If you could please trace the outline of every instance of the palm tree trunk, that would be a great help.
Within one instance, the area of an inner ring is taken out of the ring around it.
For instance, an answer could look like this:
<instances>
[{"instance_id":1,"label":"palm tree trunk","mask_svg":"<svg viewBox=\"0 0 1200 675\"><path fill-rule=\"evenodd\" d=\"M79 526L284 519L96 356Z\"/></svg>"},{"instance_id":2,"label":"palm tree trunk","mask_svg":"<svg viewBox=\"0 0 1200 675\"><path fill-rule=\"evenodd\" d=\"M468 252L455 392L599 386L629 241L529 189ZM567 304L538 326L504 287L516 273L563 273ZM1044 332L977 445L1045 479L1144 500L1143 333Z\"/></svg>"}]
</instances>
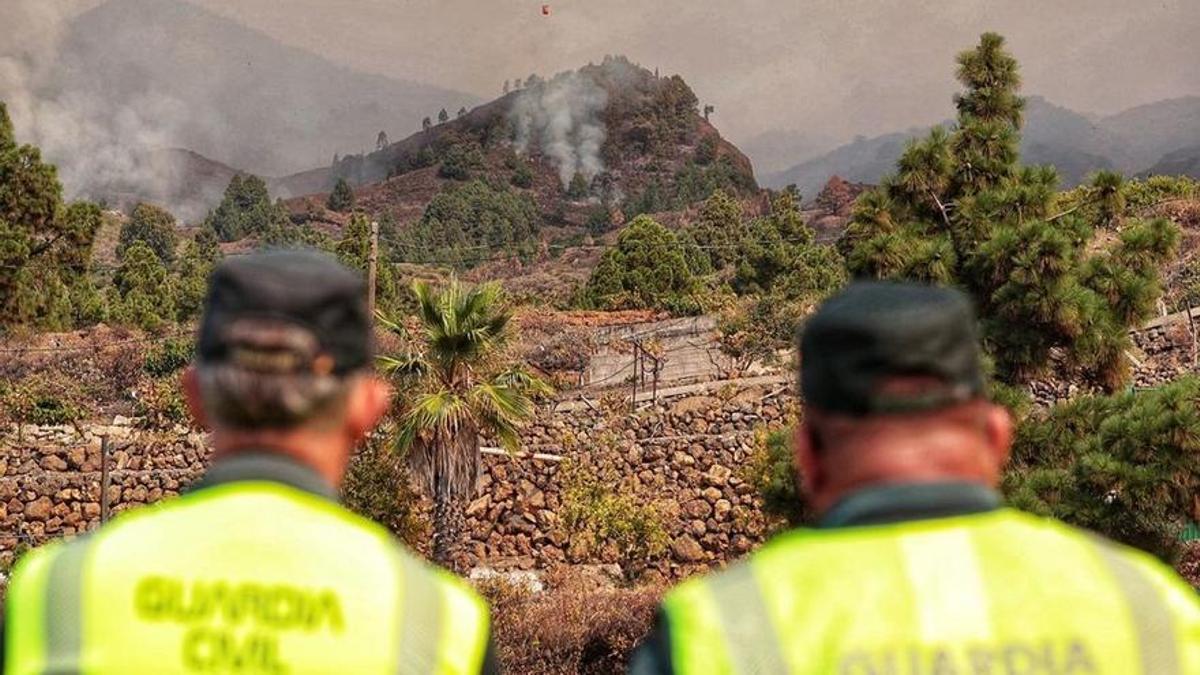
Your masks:
<instances>
[{"instance_id":1,"label":"palm tree trunk","mask_svg":"<svg viewBox=\"0 0 1200 675\"><path fill-rule=\"evenodd\" d=\"M434 530L433 555L434 562L452 571L461 572L457 567L454 558L461 544L466 519L464 500L454 496L439 484L434 500Z\"/></svg>"}]
</instances>

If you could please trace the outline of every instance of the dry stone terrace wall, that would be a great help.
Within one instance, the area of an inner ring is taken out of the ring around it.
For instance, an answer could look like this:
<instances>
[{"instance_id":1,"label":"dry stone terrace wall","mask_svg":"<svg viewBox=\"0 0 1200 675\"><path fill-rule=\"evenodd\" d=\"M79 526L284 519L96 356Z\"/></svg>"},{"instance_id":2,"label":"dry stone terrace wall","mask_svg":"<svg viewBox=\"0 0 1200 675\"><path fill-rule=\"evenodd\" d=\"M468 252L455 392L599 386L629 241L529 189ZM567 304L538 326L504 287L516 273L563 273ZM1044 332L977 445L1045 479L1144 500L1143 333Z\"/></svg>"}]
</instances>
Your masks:
<instances>
[{"instance_id":1,"label":"dry stone terrace wall","mask_svg":"<svg viewBox=\"0 0 1200 675\"><path fill-rule=\"evenodd\" d=\"M651 508L660 517L668 538L666 552L650 559L625 562L612 547L588 551L578 535L562 525L564 463L528 458L489 457L479 496L467 507L470 540L461 562L468 567L478 565L526 569L547 567L557 563L626 563L630 570L671 579L739 556L760 543L768 530L756 489L744 480L744 469L754 447L756 433L785 424L791 401L784 386L771 391L754 387L726 397L701 395L658 402L636 412L582 409L556 414L532 427L525 436L525 452L559 456L600 477L620 476L612 491Z\"/></svg>"},{"instance_id":2,"label":"dry stone terrace wall","mask_svg":"<svg viewBox=\"0 0 1200 675\"><path fill-rule=\"evenodd\" d=\"M673 577L735 557L761 541L766 530L755 490L740 478L757 429L783 423L789 402L784 388L754 388L735 393L727 388L723 396L694 395L645 405L637 412L586 407L566 412L547 412L525 432L521 456L486 456L479 495L468 507L468 540L460 554L466 567L486 566L498 569L539 569L565 562L621 562L615 551L603 547L585 555L576 537L562 525L564 462L537 459L529 453L560 455L584 470L610 470L624 479L612 488L640 504L652 504L668 534L666 551L651 560L637 561L638 573ZM113 513L173 496L202 474L210 456L203 435L185 430L145 431L133 428L128 420L118 419L116 424L85 427L10 427L0 432L0 570L11 562L15 551L59 537L77 535L100 525L101 493L100 448L102 435L110 436L110 505Z\"/></svg>"},{"instance_id":3,"label":"dry stone terrace wall","mask_svg":"<svg viewBox=\"0 0 1200 675\"><path fill-rule=\"evenodd\" d=\"M10 563L14 550L42 543L53 538L76 535L99 526L101 513L101 436L110 438L108 503L113 514L173 496L203 472L210 454L202 435L182 429L171 432L150 432L133 429L128 421L118 417L116 424L77 428L69 426L7 428L0 435L0 566Z\"/></svg>"}]
</instances>

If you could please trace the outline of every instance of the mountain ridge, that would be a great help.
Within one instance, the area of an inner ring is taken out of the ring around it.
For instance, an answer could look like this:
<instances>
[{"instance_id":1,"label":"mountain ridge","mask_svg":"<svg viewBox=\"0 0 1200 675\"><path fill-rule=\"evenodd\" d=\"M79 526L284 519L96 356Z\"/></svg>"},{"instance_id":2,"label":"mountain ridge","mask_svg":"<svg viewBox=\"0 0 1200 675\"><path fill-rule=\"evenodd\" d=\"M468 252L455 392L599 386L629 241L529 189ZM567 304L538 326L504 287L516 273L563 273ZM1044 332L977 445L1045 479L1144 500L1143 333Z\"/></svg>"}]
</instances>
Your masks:
<instances>
[{"instance_id":1,"label":"mountain ridge","mask_svg":"<svg viewBox=\"0 0 1200 675\"><path fill-rule=\"evenodd\" d=\"M1152 172L1169 154L1191 146L1200 135L1200 97L1186 96L1137 106L1108 117L1090 116L1056 104L1040 96L1029 96L1021 148L1023 161L1032 164L1051 164L1057 167L1066 185L1078 184L1091 172L1102 169L1115 169L1130 175ZM821 155L804 160L784 170L762 174L763 185L776 188L795 183L803 194L814 194L831 177L837 175L853 181L876 182L892 171L906 141L925 134L932 125L865 138L860 137Z\"/></svg>"}]
</instances>

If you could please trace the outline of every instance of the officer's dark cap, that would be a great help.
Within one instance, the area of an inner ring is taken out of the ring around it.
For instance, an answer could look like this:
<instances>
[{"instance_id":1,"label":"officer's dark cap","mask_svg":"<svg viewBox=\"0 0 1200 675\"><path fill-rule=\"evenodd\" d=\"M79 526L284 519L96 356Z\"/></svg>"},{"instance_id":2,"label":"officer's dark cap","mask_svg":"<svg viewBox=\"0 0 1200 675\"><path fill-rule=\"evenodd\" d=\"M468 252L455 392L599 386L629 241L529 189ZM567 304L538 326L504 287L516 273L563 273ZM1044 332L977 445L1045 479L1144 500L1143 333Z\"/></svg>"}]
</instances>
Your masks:
<instances>
[{"instance_id":1,"label":"officer's dark cap","mask_svg":"<svg viewBox=\"0 0 1200 675\"><path fill-rule=\"evenodd\" d=\"M855 282L824 303L804 325L800 335L800 387L807 404L823 410L857 416L909 412L934 409L976 398L984 394L984 387L977 322L969 299L957 290L910 283Z\"/></svg>"},{"instance_id":2,"label":"officer's dark cap","mask_svg":"<svg viewBox=\"0 0 1200 675\"><path fill-rule=\"evenodd\" d=\"M231 363L254 370L277 373L298 372L343 375L368 367L372 359L371 322L365 303L365 285L360 275L344 267L329 256L311 251L283 250L227 257L211 274L200 331L197 352L201 364Z\"/></svg>"}]
</instances>

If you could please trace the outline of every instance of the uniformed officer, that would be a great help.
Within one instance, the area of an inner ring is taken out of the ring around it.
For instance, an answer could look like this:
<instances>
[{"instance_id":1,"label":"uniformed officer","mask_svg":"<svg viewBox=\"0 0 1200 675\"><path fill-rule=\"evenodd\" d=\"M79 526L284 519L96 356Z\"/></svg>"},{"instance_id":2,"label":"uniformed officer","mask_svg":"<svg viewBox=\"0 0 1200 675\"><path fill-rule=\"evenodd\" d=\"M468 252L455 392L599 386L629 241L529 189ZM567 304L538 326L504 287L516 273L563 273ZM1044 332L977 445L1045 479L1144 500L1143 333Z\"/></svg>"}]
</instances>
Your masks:
<instances>
[{"instance_id":1,"label":"uniformed officer","mask_svg":"<svg viewBox=\"0 0 1200 675\"><path fill-rule=\"evenodd\" d=\"M184 375L185 394L194 418L212 432L213 464L205 476L184 496L120 516L91 535L49 545L26 556L17 568L8 593L7 672L13 675L44 673L133 674L208 673L353 673L472 674L496 671L490 648L488 608L476 594L449 574L426 565L392 539L387 531L339 506L336 496L354 446L372 430L388 407L389 387L372 372L371 328L361 278L327 257L316 253L274 252L228 258L212 275L199 335L196 363Z\"/></svg>"},{"instance_id":2,"label":"uniformed officer","mask_svg":"<svg viewBox=\"0 0 1200 675\"><path fill-rule=\"evenodd\" d=\"M1200 609L1194 592L1166 566L1147 555L1059 523L1002 507L995 491L1013 436L1008 412L985 399L975 318L965 297L957 291L909 284L857 283L824 304L805 326L800 343L804 416L793 440L804 492L820 518L817 528L789 532L724 572L684 583L665 598L656 629L634 658L631 673L764 673L867 675L1062 675L1087 673L1173 675L1200 673Z\"/></svg>"}]
</instances>

